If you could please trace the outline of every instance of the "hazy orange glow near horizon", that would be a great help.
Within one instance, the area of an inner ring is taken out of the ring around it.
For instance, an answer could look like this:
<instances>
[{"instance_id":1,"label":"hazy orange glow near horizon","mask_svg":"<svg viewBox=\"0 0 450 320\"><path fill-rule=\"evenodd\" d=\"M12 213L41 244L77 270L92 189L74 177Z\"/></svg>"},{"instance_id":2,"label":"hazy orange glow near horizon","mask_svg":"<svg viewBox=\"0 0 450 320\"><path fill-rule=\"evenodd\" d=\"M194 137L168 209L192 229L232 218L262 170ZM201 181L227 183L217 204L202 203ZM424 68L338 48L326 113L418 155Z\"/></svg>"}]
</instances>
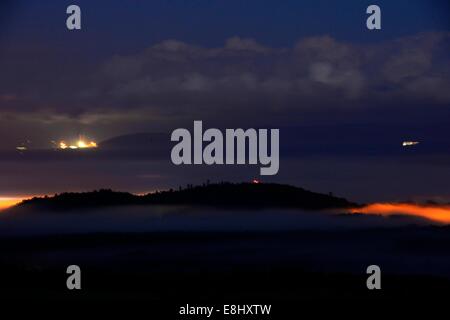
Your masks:
<instances>
[{"instance_id":1,"label":"hazy orange glow near horizon","mask_svg":"<svg viewBox=\"0 0 450 320\"><path fill-rule=\"evenodd\" d=\"M3 210L13 206L28 198L29 197L0 197L0 210Z\"/></svg>"},{"instance_id":2,"label":"hazy orange glow near horizon","mask_svg":"<svg viewBox=\"0 0 450 320\"><path fill-rule=\"evenodd\" d=\"M427 205L429 206L422 205L399 203L373 203L375 204L370 204L362 208L356 208L351 210L352 213L372 214L379 215L387 216L394 215L402 215L415 216L425 218L437 222L445 224L450 224L450 205Z\"/></svg>"}]
</instances>

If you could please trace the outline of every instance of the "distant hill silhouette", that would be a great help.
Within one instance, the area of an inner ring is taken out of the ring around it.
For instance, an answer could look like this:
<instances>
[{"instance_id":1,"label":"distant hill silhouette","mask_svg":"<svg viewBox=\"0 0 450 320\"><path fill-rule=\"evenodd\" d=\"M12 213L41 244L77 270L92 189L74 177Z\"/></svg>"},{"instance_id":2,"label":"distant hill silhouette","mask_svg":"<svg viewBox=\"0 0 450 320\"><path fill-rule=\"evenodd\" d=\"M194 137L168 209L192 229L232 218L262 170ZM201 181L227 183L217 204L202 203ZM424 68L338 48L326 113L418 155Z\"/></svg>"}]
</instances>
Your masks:
<instances>
[{"instance_id":1,"label":"distant hill silhouette","mask_svg":"<svg viewBox=\"0 0 450 320\"><path fill-rule=\"evenodd\" d=\"M184 189L157 192L140 196L124 192L117 192L110 190L103 190L80 193L63 193L51 197L35 198L23 201L17 207L21 208L26 207L39 208L53 210L67 210L81 208L89 208L109 206L138 205L192 205L211 206L221 208L234 208L238 207L251 208L293 208L315 210L334 208L344 208L353 207L357 205L345 199L309 191L294 186L268 183L255 184L251 183L221 183L198 186L190 186Z\"/></svg>"}]
</instances>

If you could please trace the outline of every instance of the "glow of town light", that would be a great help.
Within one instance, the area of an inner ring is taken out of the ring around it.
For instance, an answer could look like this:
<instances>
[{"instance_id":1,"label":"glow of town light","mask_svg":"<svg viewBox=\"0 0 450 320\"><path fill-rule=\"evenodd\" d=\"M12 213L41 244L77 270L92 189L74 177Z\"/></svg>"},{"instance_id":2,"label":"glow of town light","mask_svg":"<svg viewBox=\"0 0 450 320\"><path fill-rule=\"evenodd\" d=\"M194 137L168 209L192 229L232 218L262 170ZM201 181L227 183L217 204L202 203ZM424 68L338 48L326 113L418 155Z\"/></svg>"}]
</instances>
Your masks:
<instances>
[{"instance_id":1,"label":"glow of town light","mask_svg":"<svg viewBox=\"0 0 450 320\"><path fill-rule=\"evenodd\" d=\"M68 144L64 141L60 141L58 145L59 149L65 150L66 149L70 149L74 150L81 149L87 149L96 148L98 147L97 143L93 141L88 142L84 141L86 140L80 139L75 142L77 143L69 144Z\"/></svg>"},{"instance_id":2,"label":"glow of town light","mask_svg":"<svg viewBox=\"0 0 450 320\"><path fill-rule=\"evenodd\" d=\"M403 215L420 217L436 222L446 224L450 224L450 205L422 205L402 203L374 203L361 208L355 208L351 210L352 213L369 214L380 215L384 216L399 215Z\"/></svg>"},{"instance_id":3,"label":"glow of town light","mask_svg":"<svg viewBox=\"0 0 450 320\"><path fill-rule=\"evenodd\" d=\"M24 198L14 197L0 197L0 210L3 210L11 207L19 203L24 200Z\"/></svg>"}]
</instances>

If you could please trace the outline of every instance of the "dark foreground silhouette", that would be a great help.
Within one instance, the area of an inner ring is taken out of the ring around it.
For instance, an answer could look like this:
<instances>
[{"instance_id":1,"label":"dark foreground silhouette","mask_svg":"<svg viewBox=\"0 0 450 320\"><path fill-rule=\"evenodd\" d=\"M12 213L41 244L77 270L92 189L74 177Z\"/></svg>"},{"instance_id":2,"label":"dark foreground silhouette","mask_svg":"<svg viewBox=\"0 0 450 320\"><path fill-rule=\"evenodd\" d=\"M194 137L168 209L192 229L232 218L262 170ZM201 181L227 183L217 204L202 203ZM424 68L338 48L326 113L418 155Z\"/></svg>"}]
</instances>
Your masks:
<instances>
[{"instance_id":1,"label":"dark foreground silhouette","mask_svg":"<svg viewBox=\"0 0 450 320\"><path fill-rule=\"evenodd\" d=\"M23 201L18 207L31 207L40 209L59 210L109 206L150 205L201 205L222 208L234 208L238 207L251 208L292 208L312 210L355 207L357 205L345 199L319 193L308 191L304 189L292 186L279 184L243 183L238 184L226 183L220 183L191 187L184 189L164 191L140 196L124 192L117 192L110 190L103 190L81 193L63 193L51 197L35 198Z\"/></svg>"},{"instance_id":2,"label":"dark foreground silhouette","mask_svg":"<svg viewBox=\"0 0 450 320\"><path fill-rule=\"evenodd\" d=\"M0 299L4 301L75 302L115 302L114 306L142 300L150 308L153 316L158 308L165 316L157 319L177 319L177 308L188 303L234 304L274 304L276 314L272 319L294 319L302 317L281 317L279 313L290 312L299 315L298 307L315 306L313 311L332 310L330 303L352 310L363 303L379 306L379 301L410 306L412 301L424 302L429 299L433 304L447 297L450 290L450 230L448 226L435 226L411 225L399 227L374 227L365 225L356 229L334 228L314 228L284 231L275 230L259 231L195 231L113 232L105 233L94 231L69 234L29 235L0 235L0 268L1 282ZM355 204L343 199L290 186L274 184L235 184L223 183L155 193L141 196L104 190L86 193L68 193L49 198L37 198L26 201L19 206L33 212L42 210L74 210L82 215L84 207L120 206L125 213L132 212L126 205L191 205L196 210L200 206L214 217L217 208L288 208L317 209L354 207ZM66 288L67 267L73 264L79 265L82 271L82 291L71 291ZM379 265L382 272L382 290L367 290L367 267L373 264ZM28 215L12 214L8 218L26 219ZM63 216L51 214L51 219Z\"/></svg>"},{"instance_id":3,"label":"dark foreground silhouette","mask_svg":"<svg viewBox=\"0 0 450 320\"><path fill-rule=\"evenodd\" d=\"M407 227L406 228L327 231L272 232L126 233L89 234L31 237L0 237L0 271L3 276L0 298L8 300L108 301L112 300L129 301L140 300L164 303L182 304L206 301L213 303L275 303L279 301L314 300L339 300L351 306L358 300L367 300L371 302L382 300L405 301L447 298L450 288L449 227ZM82 291L75 292L66 289L66 267L72 264L78 264L82 270ZM366 267L372 264L380 265L382 272L382 291L366 290Z\"/></svg>"}]
</instances>

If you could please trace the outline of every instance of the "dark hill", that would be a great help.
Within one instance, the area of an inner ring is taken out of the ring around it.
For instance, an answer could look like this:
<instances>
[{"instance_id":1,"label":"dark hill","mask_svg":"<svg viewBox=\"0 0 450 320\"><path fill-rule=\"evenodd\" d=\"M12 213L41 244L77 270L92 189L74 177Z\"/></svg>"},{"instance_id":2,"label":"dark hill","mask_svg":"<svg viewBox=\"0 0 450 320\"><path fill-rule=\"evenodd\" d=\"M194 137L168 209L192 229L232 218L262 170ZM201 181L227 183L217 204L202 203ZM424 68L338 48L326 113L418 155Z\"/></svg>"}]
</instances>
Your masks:
<instances>
[{"instance_id":1,"label":"dark hill","mask_svg":"<svg viewBox=\"0 0 450 320\"><path fill-rule=\"evenodd\" d=\"M128 193L104 190L82 193L63 193L52 197L36 198L24 201L16 207L28 207L55 210L64 210L110 206L135 205L196 205L211 206L221 208L234 208L238 207L251 208L293 208L314 210L334 208L344 208L356 206L356 204L341 198L309 191L293 186L278 184L260 184L242 183L238 184L226 183L220 183L186 188L175 191L171 190L139 196Z\"/></svg>"}]
</instances>

